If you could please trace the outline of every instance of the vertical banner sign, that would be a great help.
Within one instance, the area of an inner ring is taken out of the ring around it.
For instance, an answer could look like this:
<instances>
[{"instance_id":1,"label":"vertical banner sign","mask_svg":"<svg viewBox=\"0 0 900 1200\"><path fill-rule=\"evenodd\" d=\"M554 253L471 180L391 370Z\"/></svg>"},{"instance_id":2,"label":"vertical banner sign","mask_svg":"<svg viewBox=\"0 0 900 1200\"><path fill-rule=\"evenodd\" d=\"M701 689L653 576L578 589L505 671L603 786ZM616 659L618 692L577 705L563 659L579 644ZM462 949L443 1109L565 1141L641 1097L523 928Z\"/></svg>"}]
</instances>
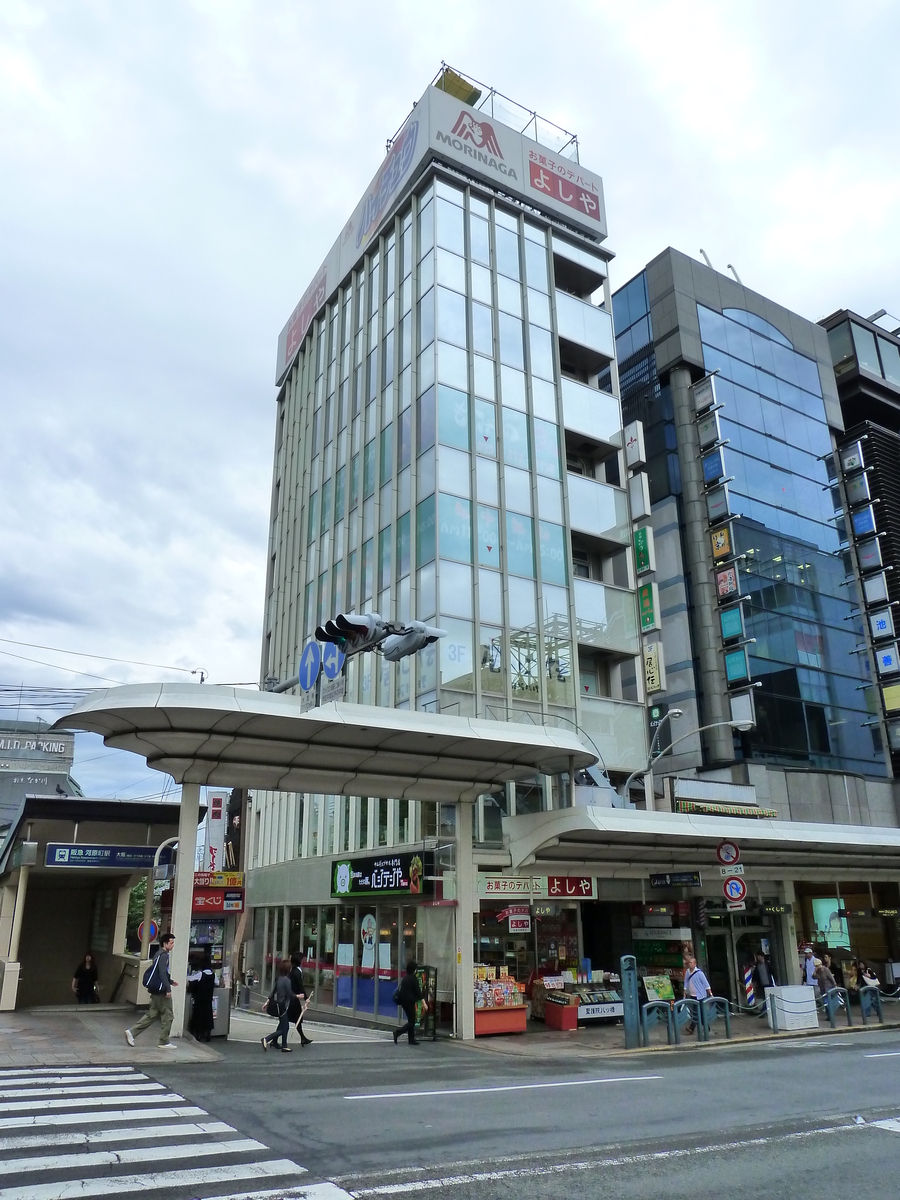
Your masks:
<instances>
[{"instance_id":1,"label":"vertical banner sign","mask_svg":"<svg viewBox=\"0 0 900 1200\"><path fill-rule=\"evenodd\" d=\"M228 792L207 792L206 841L203 859L203 871L214 872L223 870L223 861Z\"/></svg>"},{"instance_id":2,"label":"vertical banner sign","mask_svg":"<svg viewBox=\"0 0 900 1200\"><path fill-rule=\"evenodd\" d=\"M634 532L635 570L638 575L656 570L653 531L652 527L647 526L638 528Z\"/></svg>"},{"instance_id":3,"label":"vertical banner sign","mask_svg":"<svg viewBox=\"0 0 900 1200\"><path fill-rule=\"evenodd\" d=\"M663 648L661 642L645 644L643 652L644 658L645 680L646 690L649 695L666 689L665 669L663 655Z\"/></svg>"},{"instance_id":4,"label":"vertical banner sign","mask_svg":"<svg viewBox=\"0 0 900 1200\"><path fill-rule=\"evenodd\" d=\"M651 632L660 628L659 598L658 585L654 582L649 582L641 585L638 590L640 616L642 632Z\"/></svg>"}]
</instances>

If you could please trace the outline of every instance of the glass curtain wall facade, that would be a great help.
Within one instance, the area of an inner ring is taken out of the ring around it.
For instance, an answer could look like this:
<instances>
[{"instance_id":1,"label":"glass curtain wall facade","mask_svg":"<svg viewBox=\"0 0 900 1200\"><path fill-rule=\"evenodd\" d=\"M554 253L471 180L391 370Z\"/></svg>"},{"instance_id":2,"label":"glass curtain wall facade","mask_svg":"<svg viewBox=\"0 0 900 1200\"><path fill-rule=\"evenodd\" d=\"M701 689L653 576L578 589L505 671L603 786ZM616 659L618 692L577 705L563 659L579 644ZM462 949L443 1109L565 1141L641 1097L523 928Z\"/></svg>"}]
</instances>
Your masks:
<instances>
[{"instance_id":1,"label":"glass curtain wall facade","mask_svg":"<svg viewBox=\"0 0 900 1200\"><path fill-rule=\"evenodd\" d=\"M725 476L730 490L735 542L745 614L752 678L761 684L755 694L757 727L735 739L735 757L869 774L883 774L878 731L869 727L868 657L856 653L864 635L861 620L847 584L840 529L830 482L833 477L832 444L816 361L796 352L787 337L762 317L735 307L720 312L696 303L705 371L715 372ZM681 492L675 427L669 390L657 377L646 279L643 272L613 297L624 420L644 420L651 503Z\"/></svg>"}]
</instances>

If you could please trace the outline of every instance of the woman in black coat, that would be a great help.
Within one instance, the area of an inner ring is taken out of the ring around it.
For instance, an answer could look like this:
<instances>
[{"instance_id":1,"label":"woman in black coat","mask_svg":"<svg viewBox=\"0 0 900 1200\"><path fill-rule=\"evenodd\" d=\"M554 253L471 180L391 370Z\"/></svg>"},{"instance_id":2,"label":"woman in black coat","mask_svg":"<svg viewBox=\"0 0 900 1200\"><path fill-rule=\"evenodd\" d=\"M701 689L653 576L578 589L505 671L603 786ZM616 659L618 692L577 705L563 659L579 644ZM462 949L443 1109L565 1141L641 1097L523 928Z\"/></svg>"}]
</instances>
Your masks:
<instances>
[{"instance_id":1,"label":"woman in black coat","mask_svg":"<svg viewBox=\"0 0 900 1200\"><path fill-rule=\"evenodd\" d=\"M213 1002L215 987L215 977L212 967L208 952L199 970L188 976L188 991L192 998L192 1007L188 1030L198 1041L209 1042L214 1025Z\"/></svg>"}]
</instances>

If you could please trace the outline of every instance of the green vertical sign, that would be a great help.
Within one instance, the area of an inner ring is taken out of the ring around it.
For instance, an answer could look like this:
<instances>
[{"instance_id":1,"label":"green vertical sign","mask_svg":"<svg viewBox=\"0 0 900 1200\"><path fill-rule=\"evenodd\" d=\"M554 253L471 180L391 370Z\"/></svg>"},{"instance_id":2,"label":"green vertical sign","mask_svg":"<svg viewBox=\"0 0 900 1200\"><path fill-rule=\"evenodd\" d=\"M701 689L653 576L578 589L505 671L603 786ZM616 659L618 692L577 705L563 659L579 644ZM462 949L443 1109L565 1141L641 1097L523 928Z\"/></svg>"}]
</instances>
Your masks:
<instances>
[{"instance_id":1,"label":"green vertical sign","mask_svg":"<svg viewBox=\"0 0 900 1200\"><path fill-rule=\"evenodd\" d=\"M636 572L640 574L652 569L649 532L647 527L642 527L635 530L633 535L636 567Z\"/></svg>"},{"instance_id":2,"label":"green vertical sign","mask_svg":"<svg viewBox=\"0 0 900 1200\"><path fill-rule=\"evenodd\" d=\"M638 591L641 628L644 633L657 628L657 605L656 590L653 583L642 584Z\"/></svg>"}]
</instances>

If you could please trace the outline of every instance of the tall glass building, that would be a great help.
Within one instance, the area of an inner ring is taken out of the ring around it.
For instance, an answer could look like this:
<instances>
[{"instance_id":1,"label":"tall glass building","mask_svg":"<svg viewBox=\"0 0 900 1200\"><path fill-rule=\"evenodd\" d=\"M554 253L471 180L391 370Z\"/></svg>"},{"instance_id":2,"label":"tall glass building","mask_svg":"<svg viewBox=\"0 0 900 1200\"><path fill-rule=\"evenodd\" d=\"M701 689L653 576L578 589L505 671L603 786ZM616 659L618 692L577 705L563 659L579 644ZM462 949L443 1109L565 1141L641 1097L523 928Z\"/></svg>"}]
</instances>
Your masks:
<instances>
[{"instance_id":1,"label":"tall glass building","mask_svg":"<svg viewBox=\"0 0 900 1200\"><path fill-rule=\"evenodd\" d=\"M290 679L317 626L337 614L374 612L399 623L418 618L447 631L441 642L395 664L372 652L347 661L342 702L578 731L603 764L591 790L613 804L609 780L620 781L645 760L647 743L638 622L612 326L602 181L579 163L575 138L447 70L424 95L390 146L385 163L286 326L279 341L277 419L261 681ZM336 912L328 877L336 856L404 849L439 850L438 874L454 871L456 809L410 799L259 793L248 848L250 867L277 868L292 909L264 917L254 936L267 963L282 949L309 950L306 926L323 931L315 961L335 961L335 945L355 945L359 911ZM471 835L476 846L500 848L503 817L551 812L572 804L574 780L541 776L480 799ZM394 930L385 961L398 961L419 942L432 959L469 935L436 934L438 915L419 916L394 902L378 912L379 929ZM352 993L352 1010L378 1014L378 993L362 982ZM327 965L319 995L345 1008L351 993L334 990Z\"/></svg>"},{"instance_id":2,"label":"tall glass building","mask_svg":"<svg viewBox=\"0 0 900 1200\"><path fill-rule=\"evenodd\" d=\"M660 583L664 641L670 635L668 703L690 706L697 725L716 718L711 691L726 696L732 684L724 669L704 673L698 644L719 619L719 595L709 604L709 584L716 574L707 529L730 514L747 652L755 702L756 726L747 732L711 731L701 759L696 740L674 762L712 765L743 761L877 776L885 773L879 731L872 725L868 657L859 653L864 633L852 577L848 577L840 509L833 487L832 434L843 430L827 342L815 325L670 249L613 296L625 422L640 418L645 426L650 494L655 513L667 515L657 526L657 540L669 538L681 568ZM715 374L714 428L706 442L689 423L679 427L673 395L673 372L680 367L689 371L688 387L705 373ZM684 463L700 457L707 517L699 531L689 526L682 477ZM690 570L685 549L692 539L706 542L708 578ZM668 296L651 297L653 290L668 290ZM709 505L725 502L721 515Z\"/></svg>"}]
</instances>

